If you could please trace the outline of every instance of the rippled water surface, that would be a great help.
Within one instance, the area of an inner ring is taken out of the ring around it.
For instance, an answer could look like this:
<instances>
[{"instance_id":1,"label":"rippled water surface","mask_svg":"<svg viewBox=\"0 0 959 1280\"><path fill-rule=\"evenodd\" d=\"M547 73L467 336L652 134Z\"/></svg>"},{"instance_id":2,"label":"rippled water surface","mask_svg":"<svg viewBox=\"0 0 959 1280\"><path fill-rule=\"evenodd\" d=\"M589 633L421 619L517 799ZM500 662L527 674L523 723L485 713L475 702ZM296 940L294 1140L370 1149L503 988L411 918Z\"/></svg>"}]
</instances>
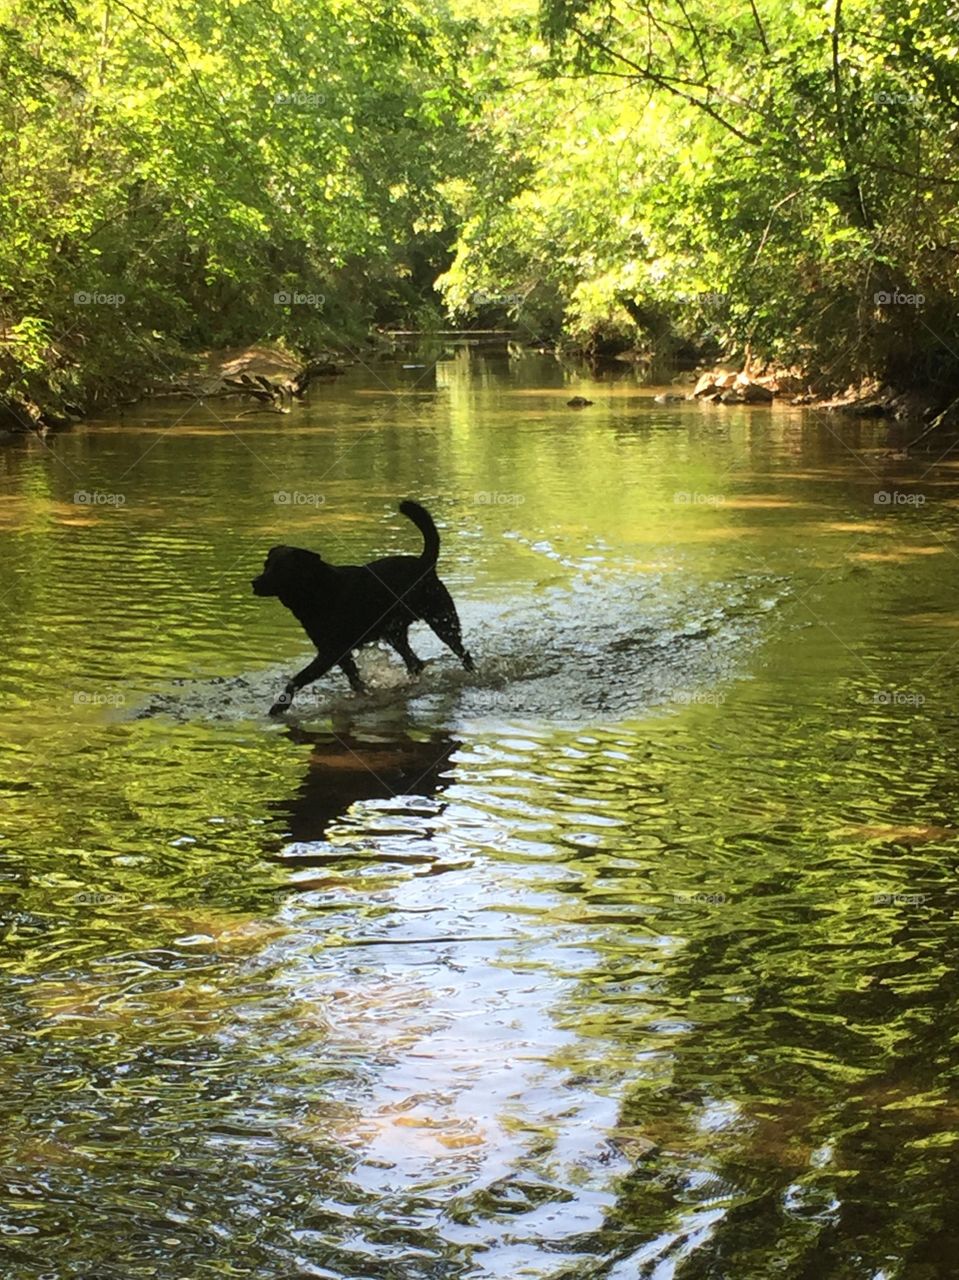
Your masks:
<instances>
[{"instance_id":1,"label":"rippled water surface","mask_svg":"<svg viewBox=\"0 0 959 1280\"><path fill-rule=\"evenodd\" d=\"M0 1272L5 1280L557 1278L920 1280L954 1276L959 1247L956 925L959 464L948 456L895 460L882 427L796 411L663 404L626 376L572 381L548 358L516 360L464 347L410 370L399 362L354 369L282 418L168 402L0 452L0 965ZM354 697L338 672L307 691L284 722L264 715L282 679L311 653L293 618L248 587L270 545L292 541L346 563L419 547L419 535L395 510L405 495L425 502L443 529L441 573L455 595L478 670L468 675L423 627L410 637L429 665L416 682L386 652L363 655L370 695Z\"/></svg>"}]
</instances>

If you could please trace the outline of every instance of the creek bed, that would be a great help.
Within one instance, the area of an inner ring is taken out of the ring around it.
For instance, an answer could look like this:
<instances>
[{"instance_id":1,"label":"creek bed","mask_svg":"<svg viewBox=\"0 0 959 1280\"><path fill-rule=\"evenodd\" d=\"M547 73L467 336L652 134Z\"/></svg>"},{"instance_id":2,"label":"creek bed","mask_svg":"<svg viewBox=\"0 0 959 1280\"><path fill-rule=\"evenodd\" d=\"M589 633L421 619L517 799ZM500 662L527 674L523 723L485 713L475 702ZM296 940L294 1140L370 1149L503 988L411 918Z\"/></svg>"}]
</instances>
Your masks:
<instances>
[{"instance_id":1,"label":"creek bed","mask_svg":"<svg viewBox=\"0 0 959 1280\"><path fill-rule=\"evenodd\" d=\"M231 418L221 405L155 404L42 441L22 439L0 454L2 661L0 665L0 1063L0 1269L7 1280L343 1277L352 1280L626 1277L948 1277L956 1251L955 963L959 461L890 459L881 423L844 423L801 409L661 404L632 380L569 380L553 360L460 346L417 367L358 365L281 418ZM467 675L423 627L410 637L429 664L417 682L379 651L363 656L372 694L356 699L338 673L307 690L286 722L264 715L281 677L310 653L294 619L248 586L271 544L296 542L348 563L420 545L395 505L408 495L425 503L442 527L441 573L457 600L478 671Z\"/></svg>"}]
</instances>

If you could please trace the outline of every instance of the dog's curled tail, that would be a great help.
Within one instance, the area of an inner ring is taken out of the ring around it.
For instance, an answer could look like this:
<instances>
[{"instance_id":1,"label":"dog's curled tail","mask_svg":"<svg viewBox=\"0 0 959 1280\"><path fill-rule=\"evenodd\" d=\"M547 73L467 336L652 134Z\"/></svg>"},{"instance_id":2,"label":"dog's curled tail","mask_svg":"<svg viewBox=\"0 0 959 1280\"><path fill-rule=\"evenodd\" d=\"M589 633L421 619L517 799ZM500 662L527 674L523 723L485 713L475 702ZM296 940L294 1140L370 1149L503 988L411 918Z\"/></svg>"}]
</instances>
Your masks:
<instances>
[{"instance_id":1,"label":"dog's curled tail","mask_svg":"<svg viewBox=\"0 0 959 1280\"><path fill-rule=\"evenodd\" d=\"M424 539L424 547L419 559L426 565L435 565L438 559L440 544L440 538L433 519L423 506L413 500L404 500L400 505L399 510L415 524L422 534Z\"/></svg>"}]
</instances>

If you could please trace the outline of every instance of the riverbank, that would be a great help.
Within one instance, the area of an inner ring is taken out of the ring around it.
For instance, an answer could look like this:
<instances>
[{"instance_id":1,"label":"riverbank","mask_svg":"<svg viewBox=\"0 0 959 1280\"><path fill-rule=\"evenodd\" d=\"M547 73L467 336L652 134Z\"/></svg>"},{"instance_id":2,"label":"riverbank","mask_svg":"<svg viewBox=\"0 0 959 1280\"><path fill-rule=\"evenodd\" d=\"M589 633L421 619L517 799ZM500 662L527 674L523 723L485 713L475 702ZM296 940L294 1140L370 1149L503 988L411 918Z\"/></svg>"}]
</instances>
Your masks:
<instances>
[{"instance_id":1,"label":"riverbank","mask_svg":"<svg viewBox=\"0 0 959 1280\"><path fill-rule=\"evenodd\" d=\"M722 405L770 404L776 401L799 407L805 407L857 419L884 419L902 426L906 437L903 447L916 446L935 432L959 431L959 396L942 388L912 388L904 390L872 380L848 386L841 390L823 388L816 379L796 369L778 369L767 365L759 372L722 365L700 374L687 399Z\"/></svg>"},{"instance_id":2,"label":"riverbank","mask_svg":"<svg viewBox=\"0 0 959 1280\"><path fill-rule=\"evenodd\" d=\"M133 368L128 382L102 385L90 378L89 400L82 404L58 391L57 364L33 380L30 393L0 393L0 437L63 429L95 413L152 399L249 400L249 407L238 416L288 413L292 401L301 397L312 381L331 381L342 374L354 358L332 348L304 356L277 342L263 341L163 359L163 367ZM937 433L959 432L959 399L941 388L900 390L873 380L840 389L823 385L821 377L795 368L748 364L742 369L728 362L705 369L693 369L682 376L692 389L677 397L721 406L782 404L822 411L848 418L885 420L898 427L897 447L910 449ZM371 335L368 341L371 355L395 348L398 332ZM85 385L82 376L73 375L75 384ZM554 358L562 363L562 352L553 350ZM530 348L545 353L542 343Z\"/></svg>"},{"instance_id":3,"label":"riverbank","mask_svg":"<svg viewBox=\"0 0 959 1280\"><path fill-rule=\"evenodd\" d=\"M266 341L172 358L161 366L133 370L128 383L98 384L95 378L74 377L75 388L90 386L86 397L76 389L68 396L58 389L57 364L32 379L26 390L0 394L0 434L42 433L67 427L97 412L150 399L248 399L256 412L288 412L288 401L300 397L312 381L335 378L343 373L349 358L333 350L318 351L307 357L293 353L281 344Z\"/></svg>"}]
</instances>

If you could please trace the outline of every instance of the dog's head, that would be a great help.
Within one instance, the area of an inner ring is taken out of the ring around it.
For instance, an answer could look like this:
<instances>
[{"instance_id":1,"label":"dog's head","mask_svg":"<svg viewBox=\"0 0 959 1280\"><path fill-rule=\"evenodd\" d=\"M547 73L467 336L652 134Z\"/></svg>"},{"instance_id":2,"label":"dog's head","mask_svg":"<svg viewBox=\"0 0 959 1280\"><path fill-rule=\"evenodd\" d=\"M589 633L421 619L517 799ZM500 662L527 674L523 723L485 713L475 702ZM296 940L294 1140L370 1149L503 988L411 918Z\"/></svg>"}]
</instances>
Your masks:
<instances>
[{"instance_id":1,"label":"dog's head","mask_svg":"<svg viewBox=\"0 0 959 1280\"><path fill-rule=\"evenodd\" d=\"M315 575L317 567L325 563L317 553L291 546L281 545L270 549L265 560L262 573L251 581L253 593L259 596L284 598L293 596Z\"/></svg>"}]
</instances>

